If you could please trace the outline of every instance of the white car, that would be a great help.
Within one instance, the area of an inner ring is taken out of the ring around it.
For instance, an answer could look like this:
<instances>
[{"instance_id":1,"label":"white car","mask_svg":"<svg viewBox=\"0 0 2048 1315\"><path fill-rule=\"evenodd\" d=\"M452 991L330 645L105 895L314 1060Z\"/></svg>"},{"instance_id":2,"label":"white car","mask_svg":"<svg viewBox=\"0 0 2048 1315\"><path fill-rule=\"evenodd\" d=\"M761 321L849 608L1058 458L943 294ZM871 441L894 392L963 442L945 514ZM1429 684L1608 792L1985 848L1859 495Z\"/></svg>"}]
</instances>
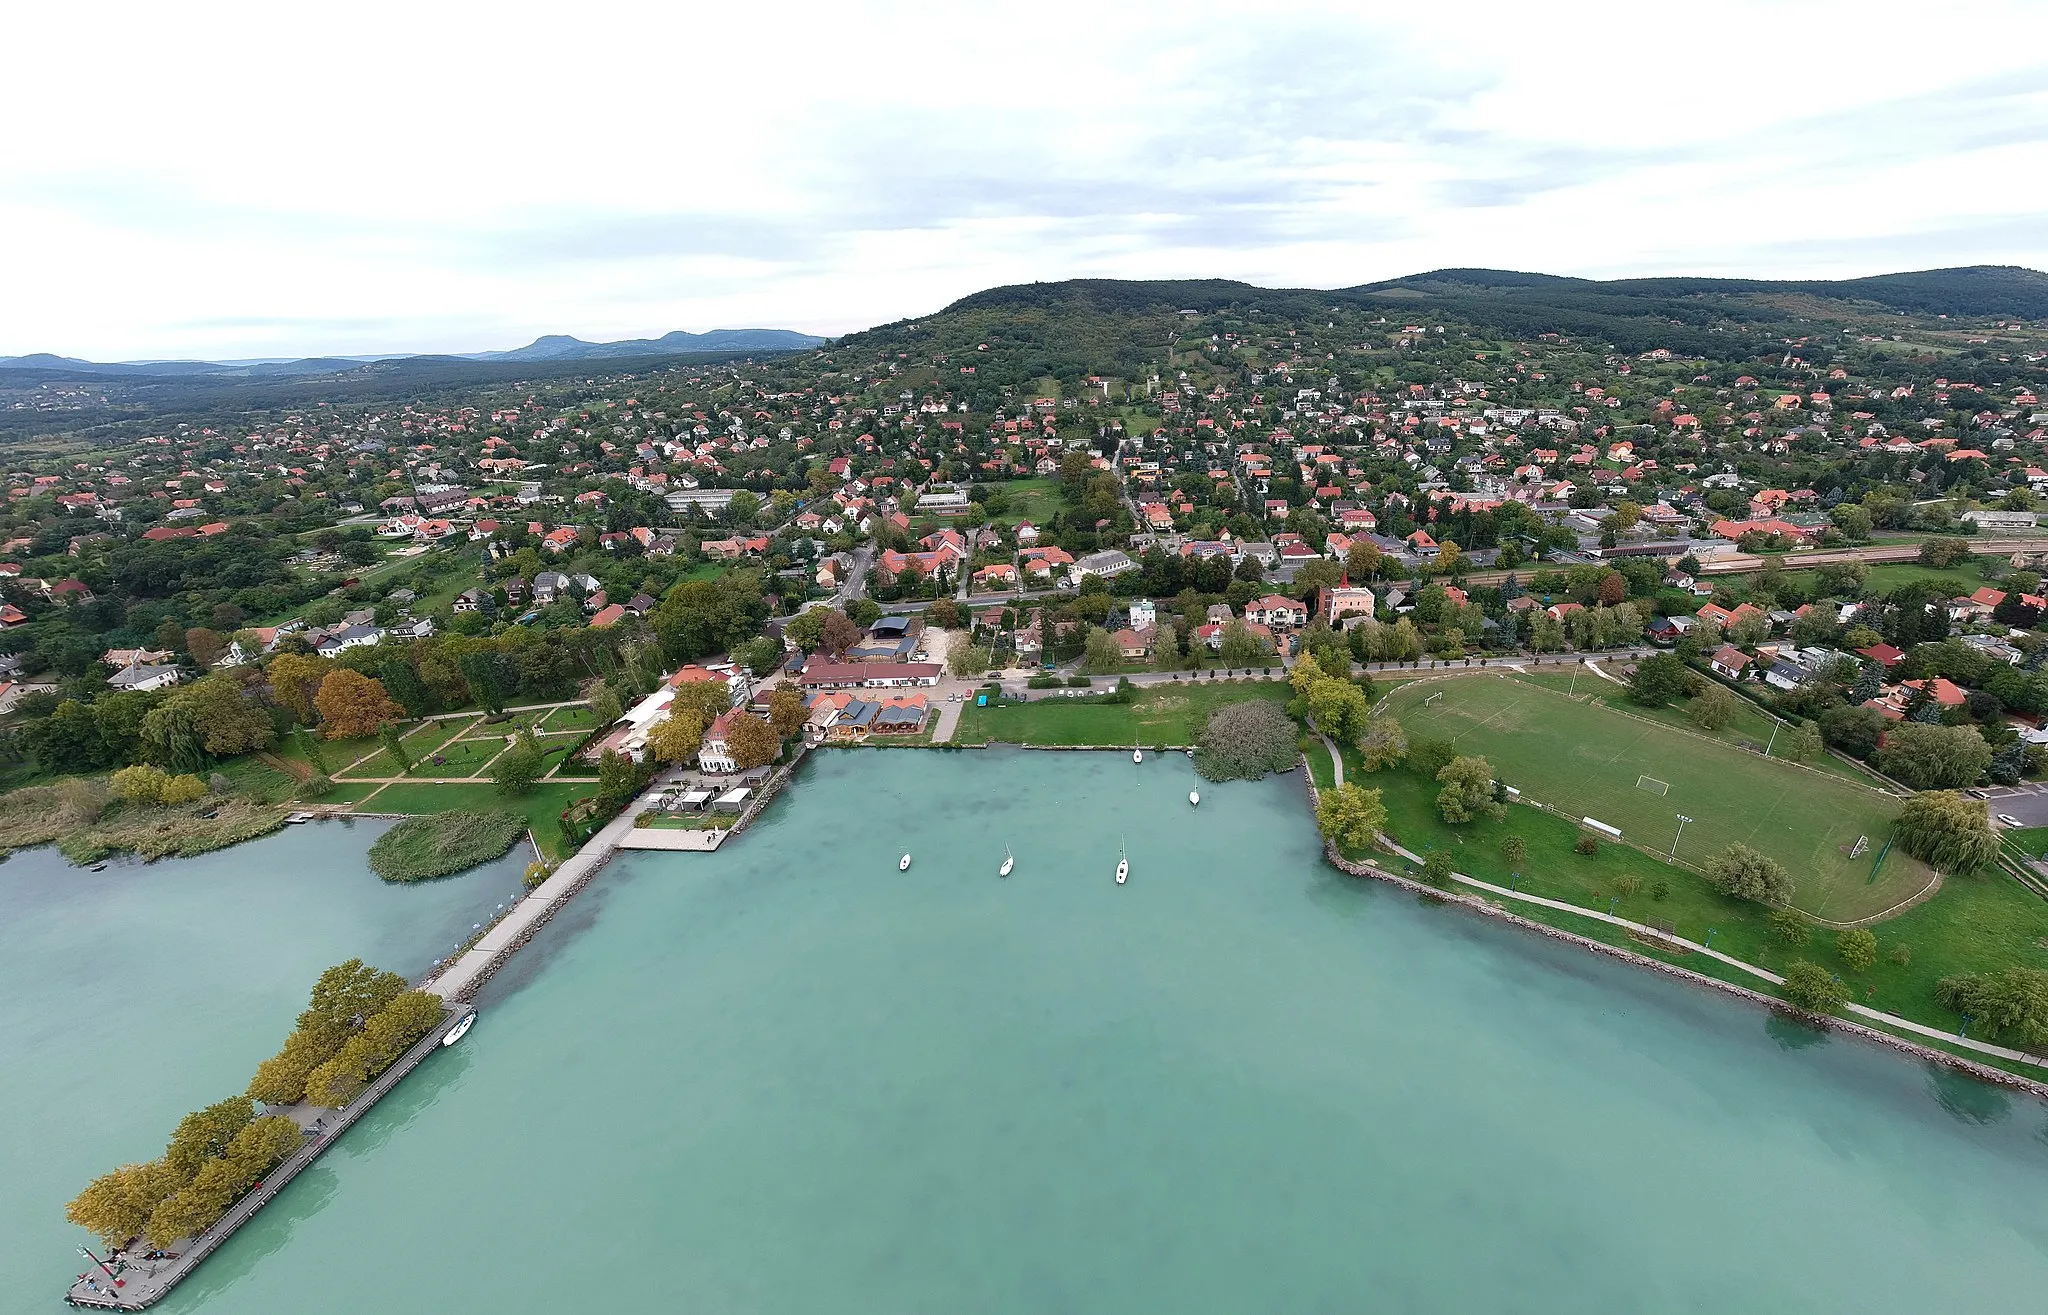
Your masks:
<instances>
[{"instance_id":1,"label":"white car","mask_svg":"<svg viewBox=\"0 0 2048 1315\"><path fill-rule=\"evenodd\" d=\"M2020 820L2012 815L2004 813L1995 814L1996 820L2004 826L2018 828L2024 825Z\"/></svg>"}]
</instances>

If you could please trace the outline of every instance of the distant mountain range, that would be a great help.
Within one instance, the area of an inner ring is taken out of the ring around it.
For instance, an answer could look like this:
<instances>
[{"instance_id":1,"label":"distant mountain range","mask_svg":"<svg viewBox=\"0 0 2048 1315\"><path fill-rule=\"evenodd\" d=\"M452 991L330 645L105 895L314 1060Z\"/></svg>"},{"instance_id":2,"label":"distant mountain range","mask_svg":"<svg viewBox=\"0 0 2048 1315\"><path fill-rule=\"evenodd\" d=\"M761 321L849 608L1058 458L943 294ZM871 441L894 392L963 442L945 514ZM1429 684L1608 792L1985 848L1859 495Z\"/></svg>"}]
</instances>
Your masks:
<instances>
[{"instance_id":1,"label":"distant mountain range","mask_svg":"<svg viewBox=\"0 0 2048 1315\"><path fill-rule=\"evenodd\" d=\"M826 344L826 338L780 329L721 329L699 334L677 331L655 338L592 343L567 335L546 335L525 346L511 350L439 355L402 353L286 359L272 358L216 361L176 360L103 363L45 353L0 358L0 368L128 377L283 377L339 373L371 363L398 360L463 360L493 362L562 362L590 359L719 353L800 351Z\"/></svg>"}]
</instances>

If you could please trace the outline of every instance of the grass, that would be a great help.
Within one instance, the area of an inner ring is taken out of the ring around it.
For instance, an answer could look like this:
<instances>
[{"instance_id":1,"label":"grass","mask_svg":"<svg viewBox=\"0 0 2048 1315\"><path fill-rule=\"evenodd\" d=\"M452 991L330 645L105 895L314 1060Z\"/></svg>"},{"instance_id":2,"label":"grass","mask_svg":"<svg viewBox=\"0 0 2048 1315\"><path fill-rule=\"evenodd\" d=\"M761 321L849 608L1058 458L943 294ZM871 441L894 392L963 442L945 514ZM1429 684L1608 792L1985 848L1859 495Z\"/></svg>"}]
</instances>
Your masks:
<instances>
[{"instance_id":1,"label":"grass","mask_svg":"<svg viewBox=\"0 0 2048 1315\"><path fill-rule=\"evenodd\" d=\"M412 775L432 779L462 778L472 776L501 751L508 742L504 736L456 739L441 747L435 754L444 760L437 764L424 755L415 765Z\"/></svg>"},{"instance_id":2,"label":"grass","mask_svg":"<svg viewBox=\"0 0 2048 1315\"><path fill-rule=\"evenodd\" d=\"M282 803L291 800L299 784L298 780L262 761L252 753L228 761L214 770L230 779L237 793L265 803Z\"/></svg>"},{"instance_id":3,"label":"grass","mask_svg":"<svg viewBox=\"0 0 2048 1315\"><path fill-rule=\"evenodd\" d=\"M1898 801L1841 780L1621 715L1593 701L1579 701L1529 681L1485 675L1420 683L1395 692L1386 703L1411 735L1451 739L1459 752L1486 756L1503 781L1574 818L1589 816L1619 827L1631 841L1663 847L1677 832L1676 815L1690 816L1677 848L1679 859L1700 865L1738 840L1784 863L1795 883L1794 906L1817 917L1846 922L1880 913L1923 888L1932 875L1924 865L1894 850L1873 879L1870 866L1889 835ZM1643 775L1665 781L1669 792L1660 795L1638 785ZM1869 837L1869 851L1852 860L1847 855L1859 835Z\"/></svg>"},{"instance_id":4,"label":"grass","mask_svg":"<svg viewBox=\"0 0 2048 1315\"><path fill-rule=\"evenodd\" d=\"M451 810L408 818L379 837L367 855L372 870L386 881L407 882L427 880L463 871L505 854L527 829L524 814L503 808L486 811Z\"/></svg>"},{"instance_id":5,"label":"grass","mask_svg":"<svg viewBox=\"0 0 2048 1315\"><path fill-rule=\"evenodd\" d=\"M190 804L171 807L111 804L99 809L73 807L66 797L84 792L67 784L29 787L0 796L0 850L55 843L73 863L89 863L117 852L132 852L150 860L171 856L188 857L222 848L268 833L282 825L287 809L249 796L208 796Z\"/></svg>"},{"instance_id":6,"label":"grass","mask_svg":"<svg viewBox=\"0 0 2048 1315\"><path fill-rule=\"evenodd\" d=\"M1810 943L1794 947L1771 935L1765 907L1724 898L1700 876L1624 846L1605 842L1591 858L1574 852L1579 827L1534 807L1512 805L1504 818L1453 826L1443 822L1433 805L1437 786L1404 767L1361 775L1356 750L1344 745L1347 780L1380 790L1389 814L1388 832L1413 851L1449 848L1457 871L1500 885L1662 928L1696 942L1706 942L1743 961L1778 972L1797 957L1812 960L1841 975L1857 1002L1951 1031L1963 1021L1934 997L1941 977L2021 966L2048 969L2048 904L2009 878L1991 871L1948 879L1934 897L1872 927L1880 946L1879 962L1864 972L1851 971L1835 952L1835 932L1815 927ZM1517 913L1758 990L1771 990L1763 980L1696 953L1668 953L1610 925L1509 900L1503 903ZM1519 835L1528 851L1518 870L1509 868L1502 842ZM1397 857L1351 854L1414 876L1414 867ZM1328 754L1312 751L1309 761L1319 784L1329 783ZM1889 954L1903 944L1910 962L1898 965ZM1652 893L1660 882L1667 893L1660 901Z\"/></svg>"},{"instance_id":7,"label":"grass","mask_svg":"<svg viewBox=\"0 0 2048 1315\"><path fill-rule=\"evenodd\" d=\"M1005 512L990 518L994 523L1013 524L1023 519L1042 526L1051 521L1063 505L1059 481L1052 477L1009 481L993 486L1004 494L1007 500Z\"/></svg>"},{"instance_id":8,"label":"grass","mask_svg":"<svg viewBox=\"0 0 2048 1315\"><path fill-rule=\"evenodd\" d=\"M1215 707L1249 698L1266 698L1285 703L1293 693L1284 681L1176 682L1139 691L1129 704L1087 704L1056 697L1029 703L1006 703L980 707L970 703L963 711L953 742L967 745L1003 742L1042 746L1125 746L1137 741L1150 746L1192 746Z\"/></svg>"},{"instance_id":9,"label":"grass","mask_svg":"<svg viewBox=\"0 0 2048 1315\"><path fill-rule=\"evenodd\" d=\"M543 725L548 732L558 732L571 730L586 731L596 726L596 714L587 703L553 709L544 720Z\"/></svg>"},{"instance_id":10,"label":"grass","mask_svg":"<svg viewBox=\"0 0 2048 1315\"><path fill-rule=\"evenodd\" d=\"M589 783L541 783L522 796L508 798L499 794L489 782L454 782L411 781L388 784L367 798L364 811L423 815L454 809L479 810L505 808L521 812L537 843L551 859L564 858L556 820L571 803L594 793Z\"/></svg>"}]
</instances>

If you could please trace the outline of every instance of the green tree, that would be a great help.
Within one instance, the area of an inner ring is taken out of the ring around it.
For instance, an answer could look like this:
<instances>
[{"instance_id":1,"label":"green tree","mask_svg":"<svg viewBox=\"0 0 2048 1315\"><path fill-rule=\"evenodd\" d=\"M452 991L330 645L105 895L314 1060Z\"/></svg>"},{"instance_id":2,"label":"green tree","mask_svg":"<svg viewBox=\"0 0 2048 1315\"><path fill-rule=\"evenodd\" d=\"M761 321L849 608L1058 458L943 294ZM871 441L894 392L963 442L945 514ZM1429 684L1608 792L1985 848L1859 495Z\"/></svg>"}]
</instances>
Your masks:
<instances>
[{"instance_id":1,"label":"green tree","mask_svg":"<svg viewBox=\"0 0 2048 1315\"><path fill-rule=\"evenodd\" d=\"M378 669L379 678L386 691L402 708L406 717L416 719L426 716L434 710L435 702L432 692L422 680L410 661L404 658L393 658L382 663Z\"/></svg>"},{"instance_id":2,"label":"green tree","mask_svg":"<svg viewBox=\"0 0 2048 1315\"><path fill-rule=\"evenodd\" d=\"M184 1185L162 1160L123 1166L97 1178L66 1206L66 1216L69 1221L94 1233L105 1247L117 1247L142 1233L155 1209Z\"/></svg>"},{"instance_id":3,"label":"green tree","mask_svg":"<svg viewBox=\"0 0 2048 1315\"><path fill-rule=\"evenodd\" d=\"M1910 787L1920 790L1947 790L1973 785L1989 766L1994 750L1973 727L1930 725L1909 721L1890 726L1874 759L1880 769Z\"/></svg>"},{"instance_id":4,"label":"green tree","mask_svg":"<svg viewBox=\"0 0 2048 1315\"><path fill-rule=\"evenodd\" d=\"M1847 989L1824 967L1806 960L1796 960L1785 969L1781 991L1786 1000L1799 1008L1816 1013L1832 1013L1847 1001Z\"/></svg>"},{"instance_id":5,"label":"green tree","mask_svg":"<svg viewBox=\"0 0 2048 1315\"><path fill-rule=\"evenodd\" d=\"M1788 945L1803 946L1811 940L1811 926L1800 916L1789 909L1778 909L1771 912L1766 920L1773 935Z\"/></svg>"},{"instance_id":6,"label":"green tree","mask_svg":"<svg viewBox=\"0 0 2048 1315\"><path fill-rule=\"evenodd\" d=\"M1804 761L1820 756L1824 751L1824 740L1817 723L1810 719L1801 719L1788 742L1788 756L1797 761Z\"/></svg>"},{"instance_id":7,"label":"green tree","mask_svg":"<svg viewBox=\"0 0 2048 1315\"><path fill-rule=\"evenodd\" d=\"M967 678L990 669L994 661L994 655L989 648L960 642L948 649L947 662L949 671L957 678Z\"/></svg>"},{"instance_id":8,"label":"green tree","mask_svg":"<svg viewBox=\"0 0 2048 1315\"><path fill-rule=\"evenodd\" d=\"M1629 697L1635 702L1652 707L1661 706L1682 695L1686 689L1688 673L1683 662L1674 654L1660 653L1638 663L1628 682Z\"/></svg>"},{"instance_id":9,"label":"green tree","mask_svg":"<svg viewBox=\"0 0 2048 1315\"><path fill-rule=\"evenodd\" d=\"M684 765L694 761L698 754L708 722L698 709L685 705L673 706L668 716L650 730L647 741L648 752L656 761Z\"/></svg>"},{"instance_id":10,"label":"green tree","mask_svg":"<svg viewBox=\"0 0 2048 1315\"><path fill-rule=\"evenodd\" d=\"M781 739L767 721L749 714L741 714L734 718L726 734L727 744L736 765L743 771L773 762L781 750Z\"/></svg>"},{"instance_id":11,"label":"green tree","mask_svg":"<svg viewBox=\"0 0 2048 1315\"><path fill-rule=\"evenodd\" d=\"M307 1079L307 1099L331 1107L343 1107L445 1017L445 1002L429 991L417 990L401 993L368 1019L334 1056L313 1071Z\"/></svg>"},{"instance_id":12,"label":"green tree","mask_svg":"<svg viewBox=\"0 0 2048 1315\"><path fill-rule=\"evenodd\" d=\"M244 1095L223 1100L187 1115L179 1122L166 1149L164 1164L182 1179L189 1180L209 1160L223 1155L237 1134L253 1120L255 1113L250 1099Z\"/></svg>"},{"instance_id":13,"label":"green tree","mask_svg":"<svg viewBox=\"0 0 2048 1315\"><path fill-rule=\"evenodd\" d=\"M1370 705L1363 691L1348 679L1327 677L1313 682L1307 697L1311 719L1323 732L1340 741L1351 741L1364 734L1370 719Z\"/></svg>"},{"instance_id":14,"label":"green tree","mask_svg":"<svg viewBox=\"0 0 2048 1315\"><path fill-rule=\"evenodd\" d=\"M1437 796L1437 806L1445 821L1454 824L1468 822L1479 816L1498 818L1504 815L1505 808L1494 799L1493 783L1494 775L1489 762L1483 757L1459 755L1438 771L1436 778L1443 785Z\"/></svg>"},{"instance_id":15,"label":"green tree","mask_svg":"<svg viewBox=\"0 0 2048 1315\"><path fill-rule=\"evenodd\" d=\"M1269 651L1263 640L1242 620L1234 619L1225 625L1222 635L1220 656L1223 665L1228 669L1242 669L1259 665L1267 659Z\"/></svg>"},{"instance_id":16,"label":"green tree","mask_svg":"<svg viewBox=\"0 0 2048 1315\"><path fill-rule=\"evenodd\" d=\"M2000 844L1990 825L1986 803L1951 791L1937 791L1916 795L1906 802L1894 824L1894 835L1901 850L1951 875L1970 872L1994 860Z\"/></svg>"},{"instance_id":17,"label":"green tree","mask_svg":"<svg viewBox=\"0 0 2048 1315\"><path fill-rule=\"evenodd\" d=\"M1781 904L1788 903L1793 893L1793 883L1781 863L1736 841L1708 862L1705 872L1713 885L1725 895L1758 903Z\"/></svg>"},{"instance_id":18,"label":"green tree","mask_svg":"<svg viewBox=\"0 0 2048 1315\"><path fill-rule=\"evenodd\" d=\"M1453 871L1453 863L1448 850L1438 849L1429 852L1425 857L1421 877L1427 884L1440 888L1449 887Z\"/></svg>"},{"instance_id":19,"label":"green tree","mask_svg":"<svg viewBox=\"0 0 2048 1315\"><path fill-rule=\"evenodd\" d=\"M545 756L529 730L521 729L513 743L493 761L489 770L497 792L506 796L518 796L530 791L545 767Z\"/></svg>"},{"instance_id":20,"label":"green tree","mask_svg":"<svg viewBox=\"0 0 2048 1315\"><path fill-rule=\"evenodd\" d=\"M1502 846L1504 859L1511 868L1518 871L1527 859L1527 844L1525 839L1518 835L1510 835L1504 839Z\"/></svg>"},{"instance_id":21,"label":"green tree","mask_svg":"<svg viewBox=\"0 0 2048 1315\"><path fill-rule=\"evenodd\" d=\"M1387 811L1381 800L1381 791L1346 783L1320 792L1316 812L1317 824L1323 836L1342 847L1356 850L1370 848L1387 819Z\"/></svg>"},{"instance_id":22,"label":"green tree","mask_svg":"<svg viewBox=\"0 0 2048 1315\"><path fill-rule=\"evenodd\" d=\"M1847 967L1856 972L1864 972L1874 966L1878 956L1878 945L1874 934L1866 928L1858 927L1844 930L1838 935L1836 945L1837 953Z\"/></svg>"},{"instance_id":23,"label":"green tree","mask_svg":"<svg viewBox=\"0 0 2048 1315\"><path fill-rule=\"evenodd\" d=\"M1122 662L1122 652L1113 635L1104 629L1088 626L1084 643L1084 654L1080 669L1085 674L1112 674L1120 669Z\"/></svg>"},{"instance_id":24,"label":"green tree","mask_svg":"<svg viewBox=\"0 0 2048 1315\"><path fill-rule=\"evenodd\" d=\"M785 684L775 688L769 696L769 720L779 736L786 738L795 736L801 732L809 716L809 709L800 690L794 686Z\"/></svg>"},{"instance_id":25,"label":"green tree","mask_svg":"<svg viewBox=\"0 0 2048 1315\"><path fill-rule=\"evenodd\" d=\"M623 714L621 703L617 695L607 685L600 685L592 695L589 703L595 723L599 726L609 726L618 721Z\"/></svg>"},{"instance_id":26,"label":"green tree","mask_svg":"<svg viewBox=\"0 0 2048 1315\"><path fill-rule=\"evenodd\" d=\"M2030 1050L2048 1046L2048 971L2015 966L1998 972L1943 978L1937 983L1936 996L1943 1005L1970 1018L1981 1036L2011 1040Z\"/></svg>"},{"instance_id":27,"label":"green tree","mask_svg":"<svg viewBox=\"0 0 2048 1315\"><path fill-rule=\"evenodd\" d=\"M458 660L458 667L472 697L490 715L494 717L502 715L508 690L496 653L480 650L462 653Z\"/></svg>"},{"instance_id":28,"label":"green tree","mask_svg":"<svg viewBox=\"0 0 2048 1315\"><path fill-rule=\"evenodd\" d=\"M1452 741L1431 737L1416 737L1409 742L1407 759L1410 769L1427 778L1435 779L1437 775L1456 755Z\"/></svg>"},{"instance_id":29,"label":"green tree","mask_svg":"<svg viewBox=\"0 0 2048 1315\"><path fill-rule=\"evenodd\" d=\"M1687 715L1698 727L1711 732L1720 730L1731 721L1741 706L1738 698L1724 687L1715 683L1710 683L1689 701L1686 708Z\"/></svg>"},{"instance_id":30,"label":"green tree","mask_svg":"<svg viewBox=\"0 0 2048 1315\"><path fill-rule=\"evenodd\" d=\"M1371 717L1358 741L1363 770L1373 772L1399 763L1407 756L1409 749L1407 737L1399 722L1390 716Z\"/></svg>"}]
</instances>

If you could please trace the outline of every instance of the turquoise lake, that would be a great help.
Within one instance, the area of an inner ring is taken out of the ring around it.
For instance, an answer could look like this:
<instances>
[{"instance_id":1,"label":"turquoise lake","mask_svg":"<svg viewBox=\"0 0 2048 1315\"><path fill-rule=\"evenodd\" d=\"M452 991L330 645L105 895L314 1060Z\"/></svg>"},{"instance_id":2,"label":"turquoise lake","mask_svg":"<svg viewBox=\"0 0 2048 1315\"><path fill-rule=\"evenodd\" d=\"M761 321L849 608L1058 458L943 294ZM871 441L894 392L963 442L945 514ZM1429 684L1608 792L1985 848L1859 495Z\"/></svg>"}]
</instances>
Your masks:
<instances>
[{"instance_id":1,"label":"turquoise lake","mask_svg":"<svg viewBox=\"0 0 2048 1315\"><path fill-rule=\"evenodd\" d=\"M469 1039L427 1063L158 1309L230 1313L659 1310L746 1313L1854 1311L2036 1310L2048 1278L2048 1106L1381 886L1323 865L1297 777L1200 788L1185 760L1037 752L821 752L758 827L715 855L624 854L490 986ZM19 1126L5 1131L7 1253L0 1288L7 1309L54 1310L77 1264L61 1204L91 1172L155 1151L179 1113L239 1084L289 1025L313 971L350 953L417 970L516 881L516 869L405 891L382 887L360 865L369 830L309 829L180 866L41 877L31 854L0 866L15 911L0 938L0 1091ZM1112 883L1120 841L1132 858L1129 885ZM1018 870L995 878L1007 843Z\"/></svg>"}]
</instances>

